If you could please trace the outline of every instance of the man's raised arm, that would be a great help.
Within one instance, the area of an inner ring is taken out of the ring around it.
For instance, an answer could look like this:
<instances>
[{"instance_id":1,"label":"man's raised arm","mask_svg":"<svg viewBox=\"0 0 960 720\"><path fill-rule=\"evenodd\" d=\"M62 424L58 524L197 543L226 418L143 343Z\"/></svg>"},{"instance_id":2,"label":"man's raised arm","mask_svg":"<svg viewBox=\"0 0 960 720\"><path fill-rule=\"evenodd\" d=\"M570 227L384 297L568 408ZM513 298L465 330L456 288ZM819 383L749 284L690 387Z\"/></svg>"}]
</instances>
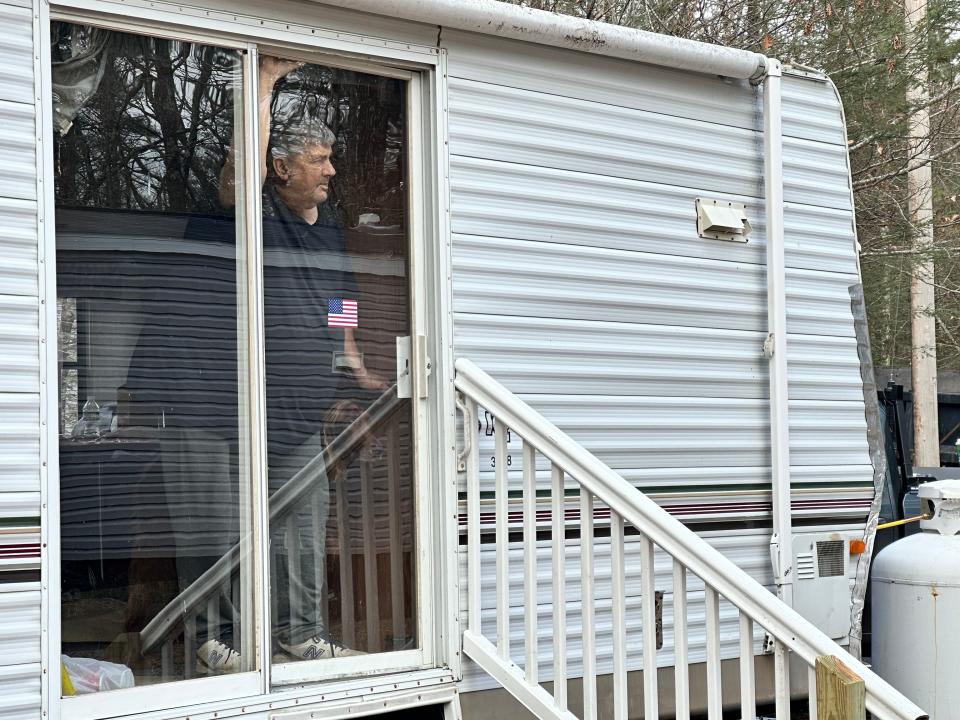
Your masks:
<instances>
[{"instance_id":1,"label":"man's raised arm","mask_svg":"<svg viewBox=\"0 0 960 720\"><path fill-rule=\"evenodd\" d=\"M303 63L282 59L271 56L263 55L259 59L258 86L258 149L261 186L265 181L267 174L267 152L271 127L271 108L273 91L277 82ZM221 207L230 208L236 206L236 175L234 146L228 149L225 163L221 171L218 194Z\"/></svg>"}]
</instances>

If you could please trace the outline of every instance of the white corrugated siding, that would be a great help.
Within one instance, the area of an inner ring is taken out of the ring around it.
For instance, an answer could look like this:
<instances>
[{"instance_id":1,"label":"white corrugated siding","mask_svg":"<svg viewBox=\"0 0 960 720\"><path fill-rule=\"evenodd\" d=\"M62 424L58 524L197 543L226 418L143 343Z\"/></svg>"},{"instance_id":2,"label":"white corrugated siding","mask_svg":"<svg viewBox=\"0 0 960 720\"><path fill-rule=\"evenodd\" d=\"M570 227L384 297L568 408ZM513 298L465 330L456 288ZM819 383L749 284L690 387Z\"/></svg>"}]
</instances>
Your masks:
<instances>
[{"instance_id":1,"label":"white corrugated siding","mask_svg":"<svg viewBox=\"0 0 960 720\"><path fill-rule=\"evenodd\" d=\"M0 57L3 61L0 65L0 99L8 101L32 105L34 101L32 19L30 6L28 2L24 6L16 7L11 4L0 5L0 24L5 30L0 36Z\"/></svg>"},{"instance_id":2,"label":"white corrugated siding","mask_svg":"<svg viewBox=\"0 0 960 720\"><path fill-rule=\"evenodd\" d=\"M454 312L462 314L476 313L537 318L559 318L736 330L766 331L766 286L764 265L552 242L454 233ZM788 333L797 334L854 337L849 305L848 286L856 281L856 275L788 268L786 275Z\"/></svg>"},{"instance_id":3,"label":"white corrugated siding","mask_svg":"<svg viewBox=\"0 0 960 720\"><path fill-rule=\"evenodd\" d=\"M641 65L637 63L514 41L502 40L443 28L441 34L441 46L448 49L448 76L452 79L472 80L498 86L522 89L539 93L586 100L611 106L648 110L670 116L693 118L709 118L710 122L749 129L759 127L753 102L754 94L748 83Z\"/></svg>"},{"instance_id":4,"label":"white corrugated siding","mask_svg":"<svg viewBox=\"0 0 960 720\"><path fill-rule=\"evenodd\" d=\"M756 351L764 337L762 332L557 318L531 318L462 312L458 317L455 340L457 352L474 360L507 385L538 394L608 395L613 394L748 398L766 398L769 391L765 379L765 361ZM854 338L830 336L796 335L790 347L789 379L791 400L815 400L827 394L834 399L862 401L861 379Z\"/></svg>"},{"instance_id":5,"label":"white corrugated siding","mask_svg":"<svg viewBox=\"0 0 960 720\"><path fill-rule=\"evenodd\" d=\"M0 666L0 716L6 720L38 720L41 710L40 705L41 681L40 664L29 663L4 666Z\"/></svg>"},{"instance_id":6,"label":"white corrugated siding","mask_svg":"<svg viewBox=\"0 0 960 720\"><path fill-rule=\"evenodd\" d=\"M0 275L0 296L9 295L36 297L38 293L38 268L37 215L35 202L8 198L0 198L0 215L4 222L0 236L0 252L4 261Z\"/></svg>"},{"instance_id":7,"label":"white corrugated siding","mask_svg":"<svg viewBox=\"0 0 960 720\"><path fill-rule=\"evenodd\" d=\"M0 176L0 197L30 200L36 200L36 171L34 121L35 110L34 105L30 104L0 100L0 125L3 129L0 139L0 150L4 157L4 171Z\"/></svg>"},{"instance_id":8,"label":"white corrugated siding","mask_svg":"<svg viewBox=\"0 0 960 720\"><path fill-rule=\"evenodd\" d=\"M35 664L39 666L40 660L40 648L38 638L38 630L40 623L40 583L19 583L6 586L4 592L0 592L0 617L4 618L0 626L0 666L10 665Z\"/></svg>"},{"instance_id":9,"label":"white corrugated siding","mask_svg":"<svg viewBox=\"0 0 960 720\"><path fill-rule=\"evenodd\" d=\"M32 34L32 12L26 8L0 5L0 20L5 26L0 44L0 144L4 157L3 171L0 175L0 353L0 517L35 517L39 515L39 345L36 183Z\"/></svg>"},{"instance_id":10,"label":"white corrugated siding","mask_svg":"<svg viewBox=\"0 0 960 720\"><path fill-rule=\"evenodd\" d=\"M659 185L651 181L587 174L573 160L568 170L467 156L451 157L451 176L454 231L466 235L487 235L636 251L754 263L763 263L765 248L765 223L762 204L753 197L724 191L722 182L712 188ZM849 250L851 219L849 210L788 203L785 207L786 254L788 267L848 273L856 273L855 259ZM696 197L722 197L745 203L754 230L749 243L741 244L702 240L689 233L691 214ZM658 167L651 167L650 176L656 176ZM593 190L588 195L581 192L586 186ZM571 172L577 173L576 182L571 183Z\"/></svg>"},{"instance_id":11,"label":"white corrugated siding","mask_svg":"<svg viewBox=\"0 0 960 720\"><path fill-rule=\"evenodd\" d=\"M704 468L765 466L769 461L769 410L766 400L700 397L534 395L524 398L551 421L614 469L690 467L692 462ZM865 435L862 431L863 401L838 403L822 400L798 400L789 402L791 458L794 465L857 464L868 452ZM484 457L493 456L493 438L482 434L479 450ZM508 445L518 455L512 462L519 468L521 441L515 436ZM492 491L493 472L491 467L489 472Z\"/></svg>"},{"instance_id":12,"label":"white corrugated siding","mask_svg":"<svg viewBox=\"0 0 960 720\"><path fill-rule=\"evenodd\" d=\"M0 181L0 348L0 524L6 527L0 539L0 717L11 720L35 720L40 717L40 636L40 583L9 582L20 574L7 576L6 572L35 571L39 566L40 463L39 330L36 137L34 95L33 15L29 3L0 4L0 22L4 26L0 44L0 147L4 160Z\"/></svg>"},{"instance_id":13,"label":"white corrugated siding","mask_svg":"<svg viewBox=\"0 0 960 720\"><path fill-rule=\"evenodd\" d=\"M3 492L32 492L39 493L39 412L37 395L31 394L0 393L0 475L3 479ZM38 516L39 494L31 516Z\"/></svg>"},{"instance_id":14,"label":"white corrugated siding","mask_svg":"<svg viewBox=\"0 0 960 720\"><path fill-rule=\"evenodd\" d=\"M4 393L39 393L39 357L37 347L38 321L38 305L36 295L26 295L0 294L0 396ZM0 266L0 277L5 279L22 277L16 268L10 271ZM6 219L0 210L0 223ZM0 479L0 491L5 488ZM0 248L0 253L6 252L6 248ZM34 484L38 490L39 480Z\"/></svg>"},{"instance_id":15,"label":"white corrugated siding","mask_svg":"<svg viewBox=\"0 0 960 720\"><path fill-rule=\"evenodd\" d=\"M760 96L749 84L445 31L441 42L448 48L451 206L455 351L482 366L680 518L713 521L770 518L767 365L759 353L767 327ZM793 514L838 525L863 519L872 493L860 374L847 288L858 281L849 182L839 104L831 87L822 81L787 75L784 80L784 175ZM696 237L694 202L698 196L744 202L754 230L748 244L703 240ZM707 536L762 583L770 584L769 529ZM609 608L599 600L600 669L610 670ZM694 599L691 609L694 660L703 655L703 607ZM483 489L492 490L492 443L483 428L480 435ZM728 606L723 616L724 657L736 656L736 618ZM522 602L517 584L512 610L516 653L520 653ZM549 592L541 590L541 640L547 653ZM520 439L510 442L515 489L519 489ZM669 589L668 563L658 561L658 587ZM609 561L604 539L598 539L600 568ZM570 658L578 657L576 627L571 627ZM635 577L630 617L639 623ZM520 521L519 497L512 499L513 521ZM577 577L577 560L569 559L570 581ZM493 582L492 559L486 558L487 583ZM540 460L537 466L546 487L547 465ZM673 663L667 651L658 662Z\"/></svg>"}]
</instances>

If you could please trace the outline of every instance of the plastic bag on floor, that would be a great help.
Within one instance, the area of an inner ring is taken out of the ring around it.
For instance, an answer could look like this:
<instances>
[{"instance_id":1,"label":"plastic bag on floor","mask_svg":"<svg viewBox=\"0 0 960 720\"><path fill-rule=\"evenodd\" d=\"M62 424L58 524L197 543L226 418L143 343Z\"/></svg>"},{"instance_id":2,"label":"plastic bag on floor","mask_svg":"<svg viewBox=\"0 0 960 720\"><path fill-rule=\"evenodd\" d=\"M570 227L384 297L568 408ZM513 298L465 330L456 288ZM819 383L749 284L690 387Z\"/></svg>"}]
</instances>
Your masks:
<instances>
[{"instance_id":1,"label":"plastic bag on floor","mask_svg":"<svg viewBox=\"0 0 960 720\"><path fill-rule=\"evenodd\" d=\"M61 654L62 668L65 675L63 686L63 695L89 693L134 687L134 677L131 669L125 665L87 658L72 658Z\"/></svg>"}]
</instances>

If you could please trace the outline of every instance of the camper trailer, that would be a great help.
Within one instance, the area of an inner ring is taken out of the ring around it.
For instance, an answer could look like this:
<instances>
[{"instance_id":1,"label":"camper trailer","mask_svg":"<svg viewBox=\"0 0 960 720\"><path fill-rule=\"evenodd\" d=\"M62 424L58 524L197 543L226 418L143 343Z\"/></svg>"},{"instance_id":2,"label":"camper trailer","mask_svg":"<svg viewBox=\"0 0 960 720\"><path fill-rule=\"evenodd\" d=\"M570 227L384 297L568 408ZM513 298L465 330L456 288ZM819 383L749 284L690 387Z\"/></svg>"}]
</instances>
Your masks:
<instances>
[{"instance_id":1,"label":"camper trailer","mask_svg":"<svg viewBox=\"0 0 960 720\"><path fill-rule=\"evenodd\" d=\"M793 698L816 698L815 659L834 654L864 681L868 709L882 720L914 720L924 713L856 659L867 555L851 555L851 540L870 539L877 512L871 394L842 106L828 78L757 54L624 29L484 0L190 0L0 0L0 137L6 156L0 172L0 524L0 716L14 720L412 717L681 718L738 707L747 719L765 705L787 720Z\"/></svg>"}]
</instances>

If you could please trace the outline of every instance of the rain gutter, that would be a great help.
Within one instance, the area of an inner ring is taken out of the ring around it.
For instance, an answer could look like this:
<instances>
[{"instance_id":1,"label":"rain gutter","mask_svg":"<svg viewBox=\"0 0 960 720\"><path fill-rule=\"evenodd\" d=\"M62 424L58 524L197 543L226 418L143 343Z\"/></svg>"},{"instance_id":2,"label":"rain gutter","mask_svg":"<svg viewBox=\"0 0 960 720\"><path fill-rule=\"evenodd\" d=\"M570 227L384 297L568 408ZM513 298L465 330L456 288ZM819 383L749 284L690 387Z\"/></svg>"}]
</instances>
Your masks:
<instances>
[{"instance_id":1,"label":"rain gutter","mask_svg":"<svg viewBox=\"0 0 960 720\"><path fill-rule=\"evenodd\" d=\"M497 36L689 71L757 81L765 75L767 58L762 54L583 19L517 6L493 0L317 0L323 4L378 15L435 25L451 29Z\"/></svg>"}]
</instances>

